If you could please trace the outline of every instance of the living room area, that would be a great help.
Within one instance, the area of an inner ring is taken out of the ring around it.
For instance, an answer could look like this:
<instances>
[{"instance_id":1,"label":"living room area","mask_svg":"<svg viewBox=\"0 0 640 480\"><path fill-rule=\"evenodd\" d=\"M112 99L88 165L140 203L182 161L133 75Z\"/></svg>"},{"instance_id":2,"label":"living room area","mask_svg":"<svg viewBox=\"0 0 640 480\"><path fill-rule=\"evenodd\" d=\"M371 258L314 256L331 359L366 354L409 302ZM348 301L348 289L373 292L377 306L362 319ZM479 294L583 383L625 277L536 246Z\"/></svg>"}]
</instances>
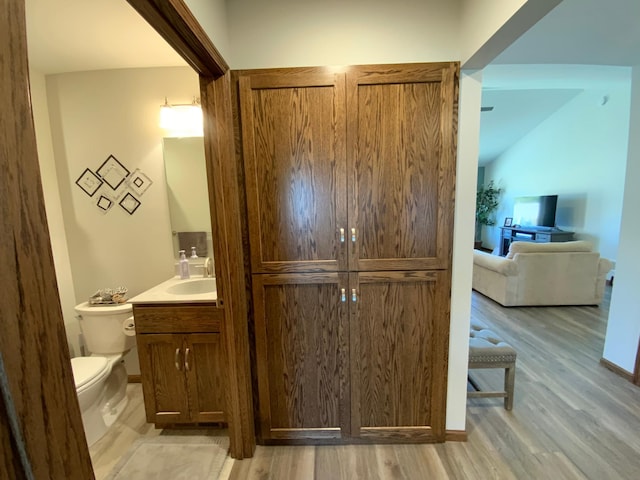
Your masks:
<instances>
[{"instance_id":1,"label":"living room area","mask_svg":"<svg viewBox=\"0 0 640 480\"><path fill-rule=\"evenodd\" d=\"M493 221L477 230L476 248L483 251L483 260L513 274L515 257L552 255L549 250L573 249L572 243L584 251L563 253L561 262L528 265L536 275L549 275L545 287L556 297L546 305L600 305L599 309L583 307L601 312L608 295L612 304L604 319L604 343L596 360L631 381L636 373L640 321L635 313L640 307L633 286L640 267L640 256L634 246L640 233L635 211L640 203L640 194L634 186L640 181L640 119L634 114L640 107L640 51L637 42L629 42L627 19L633 16L633 2L621 0L606 5L592 1L565 0L496 58L482 73L482 98L478 184L480 188L495 187L498 191L496 208L489 217ZM531 229L521 228L516 202L523 197L546 197L556 197L553 223L542 222ZM509 308L504 307L506 296L492 304L512 316L523 304L545 306L545 300L536 297L538 289L529 284L527 301L511 302ZM593 296L564 302L557 299L581 282L592 285ZM589 264L576 265L576 258L585 258L586 250L598 258ZM509 253L509 247L521 244L526 251ZM513 288L503 277L501 289ZM558 306L553 308L572 310L573 306ZM566 282L568 271L575 281ZM478 279L474 263L474 283Z\"/></svg>"},{"instance_id":2,"label":"living room area","mask_svg":"<svg viewBox=\"0 0 640 480\"><path fill-rule=\"evenodd\" d=\"M614 68L592 69L568 66L558 75L566 80L574 71L576 89L580 74L592 79L597 75L604 81L554 100L559 105L496 156L480 160L478 187L493 184L499 191L497 208L492 213L495 224L481 227L474 263L471 322L481 322L517 352L513 410L508 410L495 398L469 398L467 402L467 428L470 444L486 446L477 471L494 471L499 478L636 478L639 446L637 433L640 421L637 356L638 346L638 302L634 298L633 279L637 277L639 256L632 244L638 229L632 221L640 199L630 184L639 182L638 167L640 151L632 133L640 131L639 121L629 114L631 105L640 105L638 69L624 71ZM495 109L481 113L481 152L485 126L492 113L500 111L499 78L493 74L521 71L523 90L515 93L524 97L543 70L550 74L559 67L494 65L484 71L482 106ZM555 196L553 223L522 226L516 199ZM505 373L499 369L471 370L472 378L483 387L503 384ZM517 279L519 269L528 269L529 274L540 277L522 288L523 302L508 281ZM486 282L491 265L502 272L502 283L480 293L476 281ZM527 112L527 106L515 103L515 94L503 99L516 112ZM542 102L543 91L532 93L529 105ZM594 292L590 298L575 299L586 291ZM526 266L519 265L520 258L531 262ZM560 242L555 234L567 234ZM611 74L609 86L603 79ZM504 123L495 127L504 132Z\"/></svg>"}]
</instances>

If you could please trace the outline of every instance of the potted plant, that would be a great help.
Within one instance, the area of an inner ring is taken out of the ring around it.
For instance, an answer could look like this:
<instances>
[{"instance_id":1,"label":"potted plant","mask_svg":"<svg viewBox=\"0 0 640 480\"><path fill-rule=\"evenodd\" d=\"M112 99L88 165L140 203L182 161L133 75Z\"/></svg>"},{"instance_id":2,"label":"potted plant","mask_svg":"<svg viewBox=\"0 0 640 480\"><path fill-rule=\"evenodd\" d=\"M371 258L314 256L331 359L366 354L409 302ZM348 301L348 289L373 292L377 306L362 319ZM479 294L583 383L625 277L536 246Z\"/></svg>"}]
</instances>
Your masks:
<instances>
[{"instance_id":1,"label":"potted plant","mask_svg":"<svg viewBox=\"0 0 640 480\"><path fill-rule=\"evenodd\" d=\"M486 186L482 185L478 188L476 198L476 215L475 219L476 223L475 244L475 248L480 248L482 244L481 234L483 225L488 226L495 225L496 221L494 215L493 215L499 204L499 198L502 192L502 188L496 187L492 179Z\"/></svg>"}]
</instances>

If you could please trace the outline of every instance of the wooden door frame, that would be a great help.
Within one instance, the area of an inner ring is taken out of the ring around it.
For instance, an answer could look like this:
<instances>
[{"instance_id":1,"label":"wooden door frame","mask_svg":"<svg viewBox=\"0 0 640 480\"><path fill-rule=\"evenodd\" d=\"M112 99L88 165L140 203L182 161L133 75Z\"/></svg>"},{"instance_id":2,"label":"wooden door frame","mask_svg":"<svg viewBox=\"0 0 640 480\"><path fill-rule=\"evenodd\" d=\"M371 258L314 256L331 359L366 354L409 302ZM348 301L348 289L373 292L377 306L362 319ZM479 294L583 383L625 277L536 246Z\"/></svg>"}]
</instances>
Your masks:
<instances>
[{"instance_id":1,"label":"wooden door frame","mask_svg":"<svg viewBox=\"0 0 640 480\"><path fill-rule=\"evenodd\" d=\"M638 350L637 350L635 366L633 374L633 383L638 386L640 386L640 340L639 338L638 346Z\"/></svg>"},{"instance_id":2,"label":"wooden door frame","mask_svg":"<svg viewBox=\"0 0 640 480\"><path fill-rule=\"evenodd\" d=\"M0 327L0 477L15 478L87 480L94 477L73 379L46 218L30 99L25 7L24 1L2 0L0 15L0 105L5 114L0 119L0 140L4 147L0 161L0 207L2 211L0 234L0 251L4 264L0 272L2 321ZM228 363L228 383L227 394L231 455L236 458L251 457L255 448L247 321L247 300L242 266L243 258L237 178L234 161L231 98L228 67L182 0L130 0L132 4L199 74L205 123L204 139L212 215L220 307L224 312L224 345Z\"/></svg>"},{"instance_id":3,"label":"wooden door frame","mask_svg":"<svg viewBox=\"0 0 640 480\"><path fill-rule=\"evenodd\" d=\"M0 255L3 263L0 274L0 478L33 479L40 480L59 478L83 480L94 478L90 456L84 433L73 376L59 297L42 191L33 117L30 100L25 7L24 1L2 0L0 4L0 108L3 113L0 117L0 206Z\"/></svg>"},{"instance_id":4,"label":"wooden door frame","mask_svg":"<svg viewBox=\"0 0 640 480\"><path fill-rule=\"evenodd\" d=\"M226 394L231 456L239 459L252 456L255 449L255 437L249 351L248 316L247 294L244 273L244 258L238 176L235 159L233 123L231 107L231 91L229 67L183 0L127 0L130 5L172 46L199 75L201 99L204 121L204 140L212 224L212 232L218 293L218 306L224 310L224 319L222 331L226 359L227 385Z\"/></svg>"}]
</instances>

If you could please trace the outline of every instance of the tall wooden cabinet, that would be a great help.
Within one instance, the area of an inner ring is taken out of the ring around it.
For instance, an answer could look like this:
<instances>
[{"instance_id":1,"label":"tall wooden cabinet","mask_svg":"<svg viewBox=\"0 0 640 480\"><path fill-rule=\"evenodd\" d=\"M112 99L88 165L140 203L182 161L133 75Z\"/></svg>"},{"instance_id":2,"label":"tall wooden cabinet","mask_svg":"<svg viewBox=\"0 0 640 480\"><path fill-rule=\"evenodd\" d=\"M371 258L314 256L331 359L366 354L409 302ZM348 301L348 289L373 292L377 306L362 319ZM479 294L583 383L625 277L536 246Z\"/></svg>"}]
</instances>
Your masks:
<instances>
[{"instance_id":1,"label":"tall wooden cabinet","mask_svg":"<svg viewBox=\"0 0 640 480\"><path fill-rule=\"evenodd\" d=\"M453 63L345 67L342 71L322 68L285 69L237 72L244 169L245 173L255 328L259 437L265 442L289 442L444 441L444 435L456 133L458 65Z\"/></svg>"}]
</instances>

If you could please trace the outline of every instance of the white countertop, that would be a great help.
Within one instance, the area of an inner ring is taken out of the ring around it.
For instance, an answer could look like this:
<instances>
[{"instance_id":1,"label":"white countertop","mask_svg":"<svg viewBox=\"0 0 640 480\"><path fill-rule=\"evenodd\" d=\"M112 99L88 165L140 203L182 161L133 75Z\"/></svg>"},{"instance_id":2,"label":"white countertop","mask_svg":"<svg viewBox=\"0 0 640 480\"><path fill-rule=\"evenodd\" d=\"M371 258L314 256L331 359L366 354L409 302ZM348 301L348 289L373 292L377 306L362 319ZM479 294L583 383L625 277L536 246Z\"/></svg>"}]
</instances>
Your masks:
<instances>
[{"instance_id":1,"label":"white countertop","mask_svg":"<svg viewBox=\"0 0 640 480\"><path fill-rule=\"evenodd\" d=\"M178 275L151 288L128 300L129 303L134 304L174 303L211 303L217 301L217 291L204 293L186 294L172 294L166 290L177 284L202 280L211 280L210 278L196 277L192 277L189 279L181 279Z\"/></svg>"}]
</instances>

